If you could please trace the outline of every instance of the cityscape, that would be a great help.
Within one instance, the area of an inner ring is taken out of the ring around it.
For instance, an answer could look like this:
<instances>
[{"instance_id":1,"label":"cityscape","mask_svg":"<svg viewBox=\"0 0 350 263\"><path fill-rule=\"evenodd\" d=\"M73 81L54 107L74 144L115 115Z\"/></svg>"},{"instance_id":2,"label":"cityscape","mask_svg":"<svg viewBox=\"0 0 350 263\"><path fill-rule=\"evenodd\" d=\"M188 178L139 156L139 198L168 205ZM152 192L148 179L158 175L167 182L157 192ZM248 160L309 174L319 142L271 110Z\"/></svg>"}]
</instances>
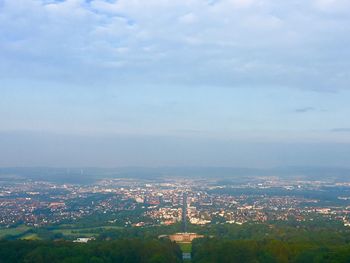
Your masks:
<instances>
[{"instance_id":1,"label":"cityscape","mask_svg":"<svg viewBox=\"0 0 350 263\"><path fill-rule=\"evenodd\" d=\"M223 224L243 224L249 222L255 222L260 223L278 221L294 221L299 222L315 220L319 218L340 222L346 226L350 225L349 221L350 211L350 182L342 182L295 180L289 180L276 177L257 177L238 182L232 181L224 183L214 179L166 179L168 178L149 180L117 178L113 179L102 179L93 184L85 185L56 183L41 181L27 180L4 184L0 185L0 224L2 228L11 228L22 224L31 227L38 227L78 222L89 217L98 216L102 220L100 224L125 227L135 227L171 225L184 221L194 225Z\"/></svg>"},{"instance_id":2,"label":"cityscape","mask_svg":"<svg viewBox=\"0 0 350 263\"><path fill-rule=\"evenodd\" d=\"M350 263L350 0L15 0L0 0L0 263Z\"/></svg>"}]
</instances>

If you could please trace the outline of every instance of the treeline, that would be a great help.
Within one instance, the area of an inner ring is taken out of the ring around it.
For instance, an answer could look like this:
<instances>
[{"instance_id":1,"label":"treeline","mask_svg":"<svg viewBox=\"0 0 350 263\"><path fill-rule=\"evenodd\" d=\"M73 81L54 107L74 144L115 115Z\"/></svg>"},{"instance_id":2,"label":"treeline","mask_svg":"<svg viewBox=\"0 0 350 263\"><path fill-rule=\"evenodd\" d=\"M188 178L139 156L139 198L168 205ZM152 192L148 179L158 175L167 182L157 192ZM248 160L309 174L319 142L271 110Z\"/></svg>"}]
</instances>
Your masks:
<instances>
[{"instance_id":1,"label":"treeline","mask_svg":"<svg viewBox=\"0 0 350 263\"><path fill-rule=\"evenodd\" d=\"M336 246L330 244L327 246L322 246L311 243L291 243L274 240L254 241L256 240L236 240L202 239L198 239L193 242L192 249L192 262L195 263L350 263L350 245Z\"/></svg>"},{"instance_id":2,"label":"treeline","mask_svg":"<svg viewBox=\"0 0 350 263\"><path fill-rule=\"evenodd\" d=\"M250 224L238 225L222 224L207 226L202 233L213 238L199 239L193 241L192 248L192 262L197 263L224 263L228 262L233 263L237 262L240 263L350 263L350 230L340 224L321 220L306 222L292 222L269 224Z\"/></svg>"},{"instance_id":3,"label":"treeline","mask_svg":"<svg viewBox=\"0 0 350 263\"><path fill-rule=\"evenodd\" d=\"M221 239L242 240L263 240L267 238L279 240L285 242L307 242L323 244L328 244L330 243L340 245L350 243L350 228L345 226L340 222L330 221L322 219L305 222L296 222L292 221L284 222L262 223L246 223L242 225L234 224L212 224L204 226L199 226L188 224L188 231ZM181 231L181 225L180 223L169 226L141 227L131 227L116 229L106 229L102 228L94 230L98 239L104 240L130 238L151 239L155 239L160 235L176 233ZM84 232L79 233L83 234Z\"/></svg>"},{"instance_id":4,"label":"treeline","mask_svg":"<svg viewBox=\"0 0 350 263\"><path fill-rule=\"evenodd\" d=\"M113 241L91 241L85 244L62 241L57 242L47 241L0 241L0 263L113 263L171 263L182 262L182 254L178 245L167 240L152 240L124 239Z\"/></svg>"},{"instance_id":5,"label":"treeline","mask_svg":"<svg viewBox=\"0 0 350 263\"><path fill-rule=\"evenodd\" d=\"M267 239L275 239L283 242L302 243L314 243L320 245L329 245L327 244L343 245L350 244L350 227L345 227L339 222L320 220L313 220L315 221L303 222L295 222L291 221L287 222L257 224L259 223L247 223L242 225L232 224L222 224L210 225L201 228L196 226L190 225L189 227L189 231L199 233L208 236L215 237L219 239L240 240L252 240L261 241Z\"/></svg>"}]
</instances>

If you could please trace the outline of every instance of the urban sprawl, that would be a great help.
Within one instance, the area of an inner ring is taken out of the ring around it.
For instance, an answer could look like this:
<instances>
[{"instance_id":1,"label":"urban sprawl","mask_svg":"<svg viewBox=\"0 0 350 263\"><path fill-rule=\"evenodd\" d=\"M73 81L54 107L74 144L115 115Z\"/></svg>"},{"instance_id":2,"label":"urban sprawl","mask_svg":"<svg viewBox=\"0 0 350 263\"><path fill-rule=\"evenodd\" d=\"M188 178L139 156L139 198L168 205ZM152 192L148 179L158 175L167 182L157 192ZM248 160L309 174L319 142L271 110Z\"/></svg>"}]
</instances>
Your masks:
<instances>
[{"instance_id":1,"label":"urban sprawl","mask_svg":"<svg viewBox=\"0 0 350 263\"><path fill-rule=\"evenodd\" d=\"M195 225L218 224L224 223L235 224L242 224L248 222L285 221L289 220L302 221L314 220L320 218L342 222L345 226L349 226L350 198L347 194L350 188L350 184L345 182L332 183L325 181L285 180L275 177L267 177L236 183L226 183L213 180L187 179L169 179L153 180L131 179L103 179L91 185L62 184L28 180L0 186L0 227L9 227L22 224L35 227L76 222L96 215L107 224L125 227L137 227L175 224L186 218L189 223ZM186 198L186 209L183 209L184 198ZM318 198L318 194L327 198ZM183 211L188 214L183 218Z\"/></svg>"}]
</instances>

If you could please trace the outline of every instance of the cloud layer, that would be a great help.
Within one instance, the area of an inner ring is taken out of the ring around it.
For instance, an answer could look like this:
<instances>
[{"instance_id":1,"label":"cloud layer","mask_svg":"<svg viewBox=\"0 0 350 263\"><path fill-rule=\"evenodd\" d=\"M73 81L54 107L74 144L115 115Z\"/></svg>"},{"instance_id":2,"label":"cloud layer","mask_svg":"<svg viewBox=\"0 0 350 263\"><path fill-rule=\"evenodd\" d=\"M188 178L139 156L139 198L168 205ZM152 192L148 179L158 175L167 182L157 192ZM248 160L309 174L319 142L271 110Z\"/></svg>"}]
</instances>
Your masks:
<instances>
[{"instance_id":1,"label":"cloud layer","mask_svg":"<svg viewBox=\"0 0 350 263\"><path fill-rule=\"evenodd\" d=\"M45 0L1 0L0 5L0 68L2 77L42 78L83 82L96 82L104 80L108 83L129 83L168 84L228 86L283 86L319 90L336 90L348 87L350 75L349 69L350 21L350 3L345 0L274 1L270 0L201 0L179 1L157 0L146 1L138 0L120 0L116 1L98 0L67 0L63 1Z\"/></svg>"},{"instance_id":2,"label":"cloud layer","mask_svg":"<svg viewBox=\"0 0 350 263\"><path fill-rule=\"evenodd\" d=\"M309 163L319 165L346 165L349 158L348 144L350 140L349 125L350 106L350 0L94 0L0 0L0 165L66 165L192 165L293 165Z\"/></svg>"}]
</instances>

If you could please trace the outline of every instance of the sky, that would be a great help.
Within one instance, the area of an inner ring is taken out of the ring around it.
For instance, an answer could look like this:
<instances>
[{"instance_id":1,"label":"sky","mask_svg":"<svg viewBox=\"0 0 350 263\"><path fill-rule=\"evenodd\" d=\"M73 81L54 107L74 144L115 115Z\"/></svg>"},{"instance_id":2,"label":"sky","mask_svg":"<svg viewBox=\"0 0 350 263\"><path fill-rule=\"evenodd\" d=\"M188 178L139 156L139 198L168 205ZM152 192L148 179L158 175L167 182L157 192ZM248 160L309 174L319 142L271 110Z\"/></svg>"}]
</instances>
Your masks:
<instances>
[{"instance_id":1,"label":"sky","mask_svg":"<svg viewBox=\"0 0 350 263\"><path fill-rule=\"evenodd\" d=\"M0 0L0 166L203 166L265 167L286 166L350 166L350 86L350 0L177 0Z\"/></svg>"}]
</instances>

